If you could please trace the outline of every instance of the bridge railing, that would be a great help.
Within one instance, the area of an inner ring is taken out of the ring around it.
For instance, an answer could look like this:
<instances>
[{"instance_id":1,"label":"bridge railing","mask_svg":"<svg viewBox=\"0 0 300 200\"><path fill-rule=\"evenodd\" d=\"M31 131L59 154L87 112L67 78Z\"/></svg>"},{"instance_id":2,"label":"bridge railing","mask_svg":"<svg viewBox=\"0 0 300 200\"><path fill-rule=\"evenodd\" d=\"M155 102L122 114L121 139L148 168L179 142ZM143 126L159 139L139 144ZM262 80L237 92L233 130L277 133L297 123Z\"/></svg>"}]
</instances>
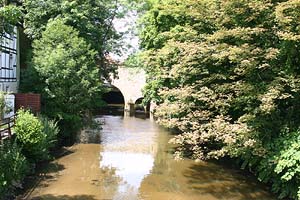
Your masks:
<instances>
[{"instance_id":1,"label":"bridge railing","mask_svg":"<svg viewBox=\"0 0 300 200\"><path fill-rule=\"evenodd\" d=\"M14 127L15 123L16 115L14 115L8 118L2 119L0 125L0 141L8 138L11 138L13 134L12 128Z\"/></svg>"}]
</instances>

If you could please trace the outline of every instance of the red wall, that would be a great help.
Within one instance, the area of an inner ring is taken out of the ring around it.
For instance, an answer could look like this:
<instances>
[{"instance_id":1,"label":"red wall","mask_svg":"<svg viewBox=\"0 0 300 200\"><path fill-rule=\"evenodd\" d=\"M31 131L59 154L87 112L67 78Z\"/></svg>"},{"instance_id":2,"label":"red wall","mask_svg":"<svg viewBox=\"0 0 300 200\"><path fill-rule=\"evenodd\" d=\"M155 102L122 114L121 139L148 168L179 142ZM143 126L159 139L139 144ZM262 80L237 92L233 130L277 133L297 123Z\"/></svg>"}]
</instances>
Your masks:
<instances>
[{"instance_id":1,"label":"red wall","mask_svg":"<svg viewBox=\"0 0 300 200\"><path fill-rule=\"evenodd\" d=\"M32 112L36 113L40 113L41 109L41 98L40 94L24 93L18 93L16 94L15 95L15 102L16 110L20 109L18 108L23 108L30 109Z\"/></svg>"}]
</instances>

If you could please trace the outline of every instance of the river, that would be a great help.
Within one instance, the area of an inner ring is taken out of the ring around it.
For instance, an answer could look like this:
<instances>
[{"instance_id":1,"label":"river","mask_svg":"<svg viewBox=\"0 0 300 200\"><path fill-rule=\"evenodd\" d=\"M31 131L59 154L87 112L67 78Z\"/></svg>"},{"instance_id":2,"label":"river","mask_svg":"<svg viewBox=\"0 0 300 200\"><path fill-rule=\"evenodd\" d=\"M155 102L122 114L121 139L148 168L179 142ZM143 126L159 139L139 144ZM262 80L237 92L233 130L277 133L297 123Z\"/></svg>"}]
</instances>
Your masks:
<instances>
[{"instance_id":1,"label":"river","mask_svg":"<svg viewBox=\"0 0 300 200\"><path fill-rule=\"evenodd\" d=\"M49 164L40 178L27 194L27 199L70 200L221 200L225 199L232 200L268 200L275 199L264 186L257 182L254 177L239 170L221 165L208 162L201 162L197 163L191 160L175 161L172 156L172 146L167 142L171 136L169 132L160 127L150 119L144 118L104 115L95 118L103 124L99 134L85 144L81 143L68 148L61 156Z\"/></svg>"}]
</instances>

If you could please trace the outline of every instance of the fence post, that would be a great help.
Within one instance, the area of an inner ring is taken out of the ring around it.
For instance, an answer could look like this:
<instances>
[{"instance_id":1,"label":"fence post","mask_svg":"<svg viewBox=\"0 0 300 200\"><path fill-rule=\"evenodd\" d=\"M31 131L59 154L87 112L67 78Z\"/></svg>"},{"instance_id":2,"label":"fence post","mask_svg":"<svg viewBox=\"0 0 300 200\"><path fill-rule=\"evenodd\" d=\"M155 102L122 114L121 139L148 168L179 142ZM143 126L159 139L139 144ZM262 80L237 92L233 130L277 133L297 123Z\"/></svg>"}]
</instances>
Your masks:
<instances>
[{"instance_id":1,"label":"fence post","mask_svg":"<svg viewBox=\"0 0 300 200\"><path fill-rule=\"evenodd\" d=\"M8 135L10 139L11 137L11 125L10 124L11 122L9 117L8 126Z\"/></svg>"}]
</instances>

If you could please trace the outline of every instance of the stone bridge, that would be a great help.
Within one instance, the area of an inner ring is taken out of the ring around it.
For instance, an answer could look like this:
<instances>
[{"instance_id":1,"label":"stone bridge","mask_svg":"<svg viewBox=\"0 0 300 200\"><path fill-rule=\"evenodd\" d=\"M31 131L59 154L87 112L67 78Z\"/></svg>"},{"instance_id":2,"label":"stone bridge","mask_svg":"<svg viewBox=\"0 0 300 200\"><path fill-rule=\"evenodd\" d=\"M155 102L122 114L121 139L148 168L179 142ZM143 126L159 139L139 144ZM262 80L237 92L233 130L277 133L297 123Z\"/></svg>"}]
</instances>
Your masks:
<instances>
[{"instance_id":1,"label":"stone bridge","mask_svg":"<svg viewBox=\"0 0 300 200\"><path fill-rule=\"evenodd\" d=\"M117 78L115 78L111 77L111 85L119 89L122 94L124 98L125 107L125 111L127 111L131 113L134 112L136 100L143 98L142 90L144 87L146 83L146 74L144 70L143 69L135 68L130 68L120 67L117 71Z\"/></svg>"}]
</instances>

